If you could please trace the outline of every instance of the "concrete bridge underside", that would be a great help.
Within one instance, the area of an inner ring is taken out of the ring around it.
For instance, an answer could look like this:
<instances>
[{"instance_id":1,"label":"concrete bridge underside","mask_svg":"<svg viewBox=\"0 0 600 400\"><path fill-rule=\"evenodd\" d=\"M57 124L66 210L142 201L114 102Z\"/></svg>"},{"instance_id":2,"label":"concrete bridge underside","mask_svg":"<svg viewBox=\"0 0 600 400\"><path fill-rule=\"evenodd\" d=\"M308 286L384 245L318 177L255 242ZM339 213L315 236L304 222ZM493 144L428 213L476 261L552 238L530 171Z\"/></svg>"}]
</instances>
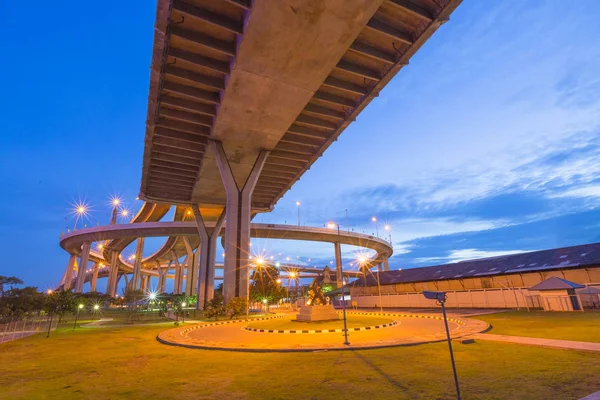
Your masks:
<instances>
[{"instance_id":1,"label":"concrete bridge underside","mask_svg":"<svg viewBox=\"0 0 600 400\"><path fill-rule=\"evenodd\" d=\"M206 246L200 269L205 270L211 257L212 239L204 227L205 222L227 222L224 252L237 255L225 260L224 294L226 299L246 294L251 216L258 212L270 211L276 203L322 154L439 27L459 4L461 0L336 0L320 1L298 0L158 0L140 197L151 202L193 206L201 246Z\"/></svg>"}]
</instances>

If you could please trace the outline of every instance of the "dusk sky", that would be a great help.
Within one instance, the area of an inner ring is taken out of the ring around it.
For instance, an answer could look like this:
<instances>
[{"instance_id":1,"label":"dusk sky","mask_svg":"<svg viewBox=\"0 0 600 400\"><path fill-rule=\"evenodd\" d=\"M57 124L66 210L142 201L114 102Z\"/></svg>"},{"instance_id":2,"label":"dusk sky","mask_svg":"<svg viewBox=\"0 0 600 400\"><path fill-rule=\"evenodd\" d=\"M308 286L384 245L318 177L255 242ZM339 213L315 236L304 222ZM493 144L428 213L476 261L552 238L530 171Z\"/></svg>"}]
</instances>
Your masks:
<instances>
[{"instance_id":1,"label":"dusk sky","mask_svg":"<svg viewBox=\"0 0 600 400\"><path fill-rule=\"evenodd\" d=\"M375 233L372 217L390 225L395 254L389 262L392 269L415 267L600 241L600 28L600 9L596 0L562 1L465 1L418 53L277 205L272 213L258 215L254 222L297 223L296 201L301 201L301 224L320 226L333 219L346 229L346 209L351 230ZM109 196L119 193L134 213L143 203L135 200L140 184L155 9L153 0L95 2L7 2L0 17L5 34L1 36L3 93L0 103L0 179L4 193L0 199L0 248L4 254L0 275L13 275L43 289L57 285L69 259L58 243L60 234L75 223L71 203L86 199L93 206L88 226L109 222ZM320 266L333 259L333 245L258 239L253 246L274 254L283 253ZM158 239L149 241L144 253L151 254L161 243ZM343 252L347 262L351 261L353 248Z\"/></svg>"}]
</instances>

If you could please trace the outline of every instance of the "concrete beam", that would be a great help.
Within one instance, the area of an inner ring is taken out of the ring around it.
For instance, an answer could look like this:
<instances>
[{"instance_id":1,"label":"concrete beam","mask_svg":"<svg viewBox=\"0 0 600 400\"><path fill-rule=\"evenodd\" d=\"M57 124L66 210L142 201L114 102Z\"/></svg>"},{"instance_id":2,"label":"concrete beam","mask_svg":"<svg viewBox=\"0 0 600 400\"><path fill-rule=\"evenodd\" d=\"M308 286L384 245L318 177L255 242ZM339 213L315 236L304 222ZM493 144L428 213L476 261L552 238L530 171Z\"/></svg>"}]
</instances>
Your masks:
<instances>
[{"instance_id":1,"label":"concrete beam","mask_svg":"<svg viewBox=\"0 0 600 400\"><path fill-rule=\"evenodd\" d=\"M82 246L77 278L75 289L75 293L82 293L86 275L89 257L91 242L89 241L85 241Z\"/></svg>"},{"instance_id":2,"label":"concrete beam","mask_svg":"<svg viewBox=\"0 0 600 400\"><path fill-rule=\"evenodd\" d=\"M64 282L63 289L66 290L72 289L71 288L73 278L73 274L77 256L75 254L71 254L69 258L69 260L64 276Z\"/></svg>"}]
</instances>

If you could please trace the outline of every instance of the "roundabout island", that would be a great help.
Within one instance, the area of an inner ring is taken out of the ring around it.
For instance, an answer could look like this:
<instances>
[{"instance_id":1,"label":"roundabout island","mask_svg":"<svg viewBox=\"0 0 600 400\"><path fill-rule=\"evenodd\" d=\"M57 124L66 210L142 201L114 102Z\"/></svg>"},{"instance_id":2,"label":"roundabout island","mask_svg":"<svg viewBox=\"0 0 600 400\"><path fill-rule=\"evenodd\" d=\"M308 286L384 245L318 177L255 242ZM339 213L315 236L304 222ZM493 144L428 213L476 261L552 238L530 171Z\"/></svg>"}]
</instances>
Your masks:
<instances>
[{"instance_id":1,"label":"roundabout island","mask_svg":"<svg viewBox=\"0 0 600 400\"><path fill-rule=\"evenodd\" d=\"M224 350L248 352L299 352L353 350L415 345L442 341L446 339L442 317L435 315L426 315L406 313L381 313L353 311L348 313L348 332L350 345L343 345L343 320L307 323L294 321L296 313L282 313L261 319L216 321L171 329L161 332L156 339L163 344L196 349ZM487 323L473 319L464 319L451 316L448 320L452 338L460 338L482 332L490 328Z\"/></svg>"}]
</instances>

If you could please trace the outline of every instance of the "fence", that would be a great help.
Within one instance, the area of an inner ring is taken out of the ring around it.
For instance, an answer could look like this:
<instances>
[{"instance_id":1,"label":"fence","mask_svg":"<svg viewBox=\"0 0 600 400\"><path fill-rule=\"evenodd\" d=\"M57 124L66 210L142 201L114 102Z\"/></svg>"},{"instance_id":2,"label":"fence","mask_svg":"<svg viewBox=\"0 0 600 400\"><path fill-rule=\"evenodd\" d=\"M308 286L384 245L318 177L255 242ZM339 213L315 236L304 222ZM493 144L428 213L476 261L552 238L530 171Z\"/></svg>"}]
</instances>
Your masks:
<instances>
[{"instance_id":1,"label":"fence","mask_svg":"<svg viewBox=\"0 0 600 400\"><path fill-rule=\"evenodd\" d=\"M494 288L492 289L475 289L459 291L446 291L447 297L446 306L452 308L543 308L542 299L537 291L530 291L526 288ZM352 295L352 303L361 308L411 308L425 308L438 307L435 302L427 299L419 291L410 293L382 293L381 297L377 294L362 294ZM597 308L599 304L595 297L585 295L580 293L581 303L584 308Z\"/></svg>"},{"instance_id":2,"label":"fence","mask_svg":"<svg viewBox=\"0 0 600 400\"><path fill-rule=\"evenodd\" d=\"M53 318L47 317L43 318L26 319L11 321L0 325L0 344L3 343L33 335L37 333L52 331L56 330L58 323L58 318Z\"/></svg>"}]
</instances>

